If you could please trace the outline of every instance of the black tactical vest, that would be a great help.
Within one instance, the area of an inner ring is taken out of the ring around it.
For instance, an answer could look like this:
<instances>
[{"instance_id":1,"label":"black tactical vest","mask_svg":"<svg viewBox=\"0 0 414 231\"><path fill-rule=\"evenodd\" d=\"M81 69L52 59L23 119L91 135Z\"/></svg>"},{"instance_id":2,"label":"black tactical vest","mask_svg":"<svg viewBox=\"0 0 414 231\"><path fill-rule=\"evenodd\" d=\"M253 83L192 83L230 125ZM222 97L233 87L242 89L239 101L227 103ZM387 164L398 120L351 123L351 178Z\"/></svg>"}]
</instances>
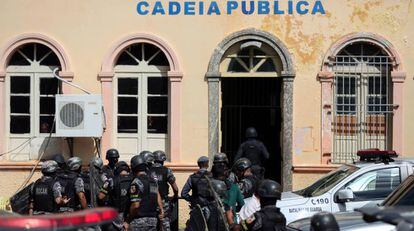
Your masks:
<instances>
[{"instance_id":1,"label":"black tactical vest","mask_svg":"<svg viewBox=\"0 0 414 231\"><path fill-rule=\"evenodd\" d=\"M258 165L262 166L261 160L262 156L261 155L262 151L259 145L259 142L255 140L249 140L245 142L245 143L243 151L243 156L251 161L252 165Z\"/></svg>"},{"instance_id":2,"label":"black tactical vest","mask_svg":"<svg viewBox=\"0 0 414 231\"><path fill-rule=\"evenodd\" d=\"M58 176L57 179L61 185L62 187L62 196L67 196L65 197L70 198L70 201L63 207L67 207L72 208L76 210L79 209L79 204L80 206L79 200L76 194L75 183L75 182L79 175L77 173L73 172L65 172L67 173Z\"/></svg>"},{"instance_id":3,"label":"black tactical vest","mask_svg":"<svg viewBox=\"0 0 414 231\"><path fill-rule=\"evenodd\" d=\"M55 182L56 181L52 178L48 178L47 180L43 181L40 179L37 180L33 186L33 192L32 190L33 195L34 205L33 211L39 211L52 213L56 211L56 206L53 193L53 186Z\"/></svg>"},{"instance_id":4,"label":"black tactical vest","mask_svg":"<svg viewBox=\"0 0 414 231\"><path fill-rule=\"evenodd\" d=\"M112 201L111 202L112 206L118 210L119 213L124 212L129 201L129 191L132 180L132 177L129 175L123 176L119 175L114 178L114 185L113 189L111 193L112 198L111 196Z\"/></svg>"},{"instance_id":5,"label":"black tactical vest","mask_svg":"<svg viewBox=\"0 0 414 231\"><path fill-rule=\"evenodd\" d=\"M261 216L262 222L262 227L260 230L266 231L269 230L279 231L280 230L286 230L286 220L285 216L281 213L279 209L274 206L268 206L263 208L255 215L260 216Z\"/></svg>"},{"instance_id":6,"label":"black tactical vest","mask_svg":"<svg viewBox=\"0 0 414 231\"><path fill-rule=\"evenodd\" d=\"M207 202L213 200L213 195L209 185L208 180L204 177L206 176L211 179L212 177L211 173L207 171L203 172L198 171L190 176L191 180L192 190L192 201L197 204L200 204L200 206L204 206L207 205Z\"/></svg>"},{"instance_id":7,"label":"black tactical vest","mask_svg":"<svg viewBox=\"0 0 414 231\"><path fill-rule=\"evenodd\" d=\"M135 218L150 217L157 217L157 209L158 205L157 200L158 190L156 182L153 180L147 175L140 175L136 177L142 182L143 186L143 192L138 210L137 217Z\"/></svg>"},{"instance_id":8,"label":"black tactical vest","mask_svg":"<svg viewBox=\"0 0 414 231\"><path fill-rule=\"evenodd\" d=\"M168 196L169 192L169 188L168 181L167 176L168 178L168 168L164 166L160 166L158 167L152 167L150 170L152 173L156 175L158 186L158 188L161 198L165 198Z\"/></svg>"}]
</instances>

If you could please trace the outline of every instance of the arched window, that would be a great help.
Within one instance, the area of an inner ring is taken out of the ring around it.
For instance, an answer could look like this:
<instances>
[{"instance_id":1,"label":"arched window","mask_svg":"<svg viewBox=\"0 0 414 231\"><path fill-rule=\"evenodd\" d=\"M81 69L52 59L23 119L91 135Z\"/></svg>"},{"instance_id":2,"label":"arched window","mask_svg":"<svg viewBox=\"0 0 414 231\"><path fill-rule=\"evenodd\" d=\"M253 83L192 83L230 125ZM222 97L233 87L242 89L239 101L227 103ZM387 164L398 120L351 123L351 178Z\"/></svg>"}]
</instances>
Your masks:
<instances>
[{"instance_id":1,"label":"arched window","mask_svg":"<svg viewBox=\"0 0 414 231\"><path fill-rule=\"evenodd\" d=\"M382 150L391 148L392 144L392 117L393 113L392 90L392 78L391 80L392 61L385 51L376 45L364 42L357 42L344 47L335 57L333 68L334 75L333 94L333 101L334 105L333 116L333 157L332 161L336 163L345 162L349 162L356 158L355 154L358 150L372 148L378 148Z\"/></svg>"},{"instance_id":2,"label":"arched window","mask_svg":"<svg viewBox=\"0 0 414 231\"><path fill-rule=\"evenodd\" d=\"M9 93L9 114L8 118L9 122L9 131L12 137L15 134L29 134L32 136L36 136L42 133L49 133L52 127L55 111L55 94L58 94L59 83L57 79L53 77L52 70L60 66L59 59L50 48L44 45L36 43L29 43L18 48L11 57L7 66L7 78Z\"/></svg>"},{"instance_id":3,"label":"arched window","mask_svg":"<svg viewBox=\"0 0 414 231\"><path fill-rule=\"evenodd\" d=\"M143 150L155 150L159 149L164 150L168 148L168 97L169 93L167 73L170 69L168 61L165 55L157 46L147 43L136 43L124 49L119 56L115 64L115 76L116 96L115 105L116 115L117 146L122 153L131 154L139 152Z\"/></svg>"}]
</instances>

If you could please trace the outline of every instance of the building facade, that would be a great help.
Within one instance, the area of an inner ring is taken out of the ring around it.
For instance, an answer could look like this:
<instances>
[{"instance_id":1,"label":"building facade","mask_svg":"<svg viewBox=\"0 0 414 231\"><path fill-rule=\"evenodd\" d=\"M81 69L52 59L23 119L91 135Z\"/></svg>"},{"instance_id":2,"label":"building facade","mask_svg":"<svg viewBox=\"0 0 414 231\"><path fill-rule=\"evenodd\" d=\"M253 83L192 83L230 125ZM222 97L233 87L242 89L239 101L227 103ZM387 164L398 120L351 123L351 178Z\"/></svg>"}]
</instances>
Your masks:
<instances>
[{"instance_id":1,"label":"building facade","mask_svg":"<svg viewBox=\"0 0 414 231\"><path fill-rule=\"evenodd\" d=\"M102 96L106 126L100 144L103 153L111 147L119 148L122 159L127 160L142 150L167 150L168 164L177 172L180 185L195 168L198 156L226 152L232 160L239 145L244 139L244 129L254 125L272 155L266 166L268 176L281 182L286 189L303 187L322 174L334 169L338 164L353 161L357 150L369 148L394 149L403 157L414 155L410 141L414 134L414 111L410 105L414 96L413 67L414 53L414 6L410 0L323 1L326 14L244 15L241 11L230 15L138 15L136 1L22 1L2 1L0 44L0 157L1 183L0 196L10 196L27 177L39 158L46 159L57 153L80 156L85 162L98 152L96 139L84 138L67 139L54 137L55 94L84 94L79 90L59 81L52 76L57 67L60 77ZM290 3L280 1L281 7Z\"/></svg>"}]
</instances>

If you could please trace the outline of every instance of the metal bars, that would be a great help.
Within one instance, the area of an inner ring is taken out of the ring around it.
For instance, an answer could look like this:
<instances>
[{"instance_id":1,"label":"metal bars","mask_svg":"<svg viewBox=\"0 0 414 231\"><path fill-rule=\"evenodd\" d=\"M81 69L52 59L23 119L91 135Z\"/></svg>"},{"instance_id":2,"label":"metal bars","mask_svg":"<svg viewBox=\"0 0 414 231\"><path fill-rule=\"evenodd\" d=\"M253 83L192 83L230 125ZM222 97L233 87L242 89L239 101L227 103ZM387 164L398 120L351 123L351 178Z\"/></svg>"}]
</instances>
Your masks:
<instances>
[{"instance_id":1,"label":"metal bars","mask_svg":"<svg viewBox=\"0 0 414 231\"><path fill-rule=\"evenodd\" d=\"M332 163L338 163L351 162L356 156L358 150L371 148L390 149L392 142L392 122L393 110L390 73L391 69L391 60L388 56L364 55L363 46L361 46L361 55L349 54L336 56L333 68L335 75L333 87L333 100L334 104L333 113L333 154Z\"/></svg>"}]
</instances>

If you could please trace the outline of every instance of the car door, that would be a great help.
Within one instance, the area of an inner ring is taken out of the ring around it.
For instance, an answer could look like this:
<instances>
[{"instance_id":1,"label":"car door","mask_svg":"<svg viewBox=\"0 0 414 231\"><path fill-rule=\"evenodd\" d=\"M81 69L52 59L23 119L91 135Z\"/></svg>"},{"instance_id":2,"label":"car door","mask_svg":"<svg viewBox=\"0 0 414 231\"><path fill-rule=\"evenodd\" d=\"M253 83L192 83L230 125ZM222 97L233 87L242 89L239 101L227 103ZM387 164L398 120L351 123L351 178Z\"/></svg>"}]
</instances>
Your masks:
<instances>
[{"instance_id":1,"label":"car door","mask_svg":"<svg viewBox=\"0 0 414 231\"><path fill-rule=\"evenodd\" d=\"M368 171L357 176L339 189L351 189L354 195L354 198L347 202L337 204L338 211L352 211L357 208L359 208L370 202L373 203L379 203L387 197L401 182L401 172L399 166L384 168Z\"/></svg>"}]
</instances>

